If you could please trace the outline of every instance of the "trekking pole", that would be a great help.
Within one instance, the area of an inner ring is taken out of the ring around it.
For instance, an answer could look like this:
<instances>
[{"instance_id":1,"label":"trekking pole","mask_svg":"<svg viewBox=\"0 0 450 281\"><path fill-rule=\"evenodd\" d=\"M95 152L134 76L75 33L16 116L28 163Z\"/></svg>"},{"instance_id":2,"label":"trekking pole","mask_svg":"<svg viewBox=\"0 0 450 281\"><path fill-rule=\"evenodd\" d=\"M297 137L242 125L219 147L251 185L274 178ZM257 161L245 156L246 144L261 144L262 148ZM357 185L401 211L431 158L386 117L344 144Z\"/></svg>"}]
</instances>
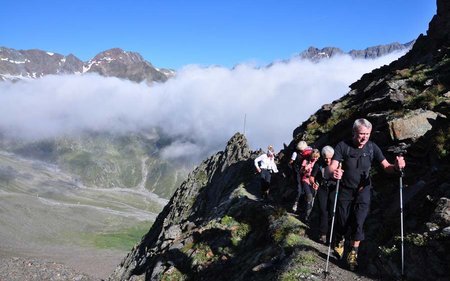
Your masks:
<instances>
[{"instance_id":1,"label":"trekking pole","mask_svg":"<svg viewBox=\"0 0 450 281\"><path fill-rule=\"evenodd\" d=\"M399 170L400 174L399 181L400 212L400 216L401 238L401 273L402 279L404 276L404 233L403 212L403 183L404 171L405 170L401 169ZM403 157L407 152L408 145L404 143L399 143L399 146L390 148L388 150L392 151L394 155Z\"/></svg>"},{"instance_id":2,"label":"trekking pole","mask_svg":"<svg viewBox=\"0 0 450 281\"><path fill-rule=\"evenodd\" d=\"M329 242L327 257L325 272L325 275L329 274L328 268L331 249L332 240L333 236L334 225L337 202L337 199L338 197L340 180L337 180L336 186L336 190L334 202L332 218L331 229L330 235ZM341 164L341 162L339 162L338 165L338 169L340 168Z\"/></svg>"},{"instance_id":3,"label":"trekking pole","mask_svg":"<svg viewBox=\"0 0 450 281\"><path fill-rule=\"evenodd\" d=\"M402 278L404 275L404 237L403 218L403 199L402 192L403 186L402 179L404 175L404 173L403 169L400 169L400 176L399 180L400 190L400 212L401 232L401 272Z\"/></svg>"}]
</instances>

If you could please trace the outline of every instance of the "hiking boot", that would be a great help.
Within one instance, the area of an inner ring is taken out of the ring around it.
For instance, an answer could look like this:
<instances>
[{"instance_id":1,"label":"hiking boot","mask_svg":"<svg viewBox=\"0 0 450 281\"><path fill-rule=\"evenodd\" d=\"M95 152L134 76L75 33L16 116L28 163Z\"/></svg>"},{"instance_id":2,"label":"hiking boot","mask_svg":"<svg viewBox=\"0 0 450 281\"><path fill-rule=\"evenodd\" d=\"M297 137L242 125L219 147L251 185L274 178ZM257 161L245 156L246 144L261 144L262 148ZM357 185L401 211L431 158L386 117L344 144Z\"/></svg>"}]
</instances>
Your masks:
<instances>
[{"instance_id":1,"label":"hiking boot","mask_svg":"<svg viewBox=\"0 0 450 281\"><path fill-rule=\"evenodd\" d=\"M357 252L355 250L351 250L347 256L347 262L349 266L350 271L354 271L356 270L358 265L357 260L357 256L358 258Z\"/></svg>"},{"instance_id":2,"label":"hiking boot","mask_svg":"<svg viewBox=\"0 0 450 281\"><path fill-rule=\"evenodd\" d=\"M344 250L344 241L340 241L336 246L335 244L334 251L338 259L342 259L343 258Z\"/></svg>"}]
</instances>

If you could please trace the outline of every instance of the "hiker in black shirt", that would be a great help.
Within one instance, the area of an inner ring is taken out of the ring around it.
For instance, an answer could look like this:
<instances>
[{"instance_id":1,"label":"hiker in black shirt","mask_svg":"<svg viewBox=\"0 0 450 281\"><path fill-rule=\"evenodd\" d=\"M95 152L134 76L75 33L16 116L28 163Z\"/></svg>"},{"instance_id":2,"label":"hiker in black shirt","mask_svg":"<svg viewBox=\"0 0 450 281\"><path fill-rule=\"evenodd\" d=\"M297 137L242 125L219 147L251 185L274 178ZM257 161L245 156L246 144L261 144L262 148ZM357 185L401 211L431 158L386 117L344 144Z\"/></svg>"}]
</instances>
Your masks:
<instances>
[{"instance_id":1,"label":"hiker in black shirt","mask_svg":"<svg viewBox=\"0 0 450 281\"><path fill-rule=\"evenodd\" d=\"M335 179L341 179L341 189L339 193L337 205L336 245L334 249L337 255L341 258L344 252L344 244L343 238L349 228L350 230L351 240L350 242L351 250L346 258L351 270L355 270L357 266L357 254L360 241L364 240L364 236L363 225L370 209L371 183L369 175L371 167L373 161L379 163L384 170L389 173L394 173L401 170L405 167L405 162L402 156L397 156L394 164L389 163L386 159L378 146L369 140L372 128L372 124L367 119L357 119L353 125L353 135L351 140L343 141L337 144L333 158L331 163L329 169ZM339 162L343 164L339 168Z\"/></svg>"},{"instance_id":2,"label":"hiker in black shirt","mask_svg":"<svg viewBox=\"0 0 450 281\"><path fill-rule=\"evenodd\" d=\"M334 154L334 149L330 146L324 146L321 151L322 158L317 162L315 164L312 170L310 178L311 184L314 189L317 190L317 200L319 204L319 230L320 234L319 239L323 244L327 244L327 237L329 226L331 220L331 216L333 209L336 189L336 182L326 170L326 168L331 162L332 158Z\"/></svg>"}]
</instances>

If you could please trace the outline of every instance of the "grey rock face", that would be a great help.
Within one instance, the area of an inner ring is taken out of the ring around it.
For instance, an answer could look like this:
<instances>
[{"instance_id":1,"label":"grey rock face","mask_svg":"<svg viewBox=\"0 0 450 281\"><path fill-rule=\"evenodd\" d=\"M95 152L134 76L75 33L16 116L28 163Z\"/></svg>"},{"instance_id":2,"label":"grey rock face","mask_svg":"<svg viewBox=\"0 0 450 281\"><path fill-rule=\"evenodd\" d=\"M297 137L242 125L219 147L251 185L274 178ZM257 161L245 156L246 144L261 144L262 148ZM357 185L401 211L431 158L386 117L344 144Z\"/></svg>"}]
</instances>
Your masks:
<instances>
[{"instance_id":1,"label":"grey rock face","mask_svg":"<svg viewBox=\"0 0 450 281\"><path fill-rule=\"evenodd\" d=\"M434 112L419 109L411 112L404 117L395 119L389 122L389 125L392 139L401 141L403 140L421 137L427 132L433 128L431 122L437 118L438 114Z\"/></svg>"}]
</instances>

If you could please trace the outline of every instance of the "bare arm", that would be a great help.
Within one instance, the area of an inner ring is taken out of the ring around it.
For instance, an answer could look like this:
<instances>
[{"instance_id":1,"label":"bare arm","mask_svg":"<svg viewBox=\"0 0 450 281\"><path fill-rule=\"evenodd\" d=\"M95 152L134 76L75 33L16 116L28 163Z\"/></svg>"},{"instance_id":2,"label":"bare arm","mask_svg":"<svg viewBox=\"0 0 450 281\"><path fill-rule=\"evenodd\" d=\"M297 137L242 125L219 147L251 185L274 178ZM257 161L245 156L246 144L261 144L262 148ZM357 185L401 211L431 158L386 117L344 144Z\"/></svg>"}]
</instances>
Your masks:
<instances>
[{"instance_id":1,"label":"bare arm","mask_svg":"<svg viewBox=\"0 0 450 281\"><path fill-rule=\"evenodd\" d=\"M317 190L319 186L315 181L315 177L311 175L309 178L310 184L315 190Z\"/></svg>"},{"instance_id":2,"label":"bare arm","mask_svg":"<svg viewBox=\"0 0 450 281\"><path fill-rule=\"evenodd\" d=\"M258 165L258 162L262 160L264 156L264 154L258 157L254 160L254 165L258 173L262 172L261 171L261 170Z\"/></svg>"},{"instance_id":3,"label":"bare arm","mask_svg":"<svg viewBox=\"0 0 450 281\"><path fill-rule=\"evenodd\" d=\"M380 163L385 172L393 174L394 173L403 169L406 165L405 161L403 157L404 156L396 156L396 159L394 164L389 163L385 158L381 163Z\"/></svg>"},{"instance_id":4,"label":"bare arm","mask_svg":"<svg viewBox=\"0 0 450 281\"><path fill-rule=\"evenodd\" d=\"M332 178L337 180L342 178L343 171L341 168L340 162L336 160L332 160L331 164L329 166L328 165L326 170L329 175L331 175Z\"/></svg>"}]
</instances>

